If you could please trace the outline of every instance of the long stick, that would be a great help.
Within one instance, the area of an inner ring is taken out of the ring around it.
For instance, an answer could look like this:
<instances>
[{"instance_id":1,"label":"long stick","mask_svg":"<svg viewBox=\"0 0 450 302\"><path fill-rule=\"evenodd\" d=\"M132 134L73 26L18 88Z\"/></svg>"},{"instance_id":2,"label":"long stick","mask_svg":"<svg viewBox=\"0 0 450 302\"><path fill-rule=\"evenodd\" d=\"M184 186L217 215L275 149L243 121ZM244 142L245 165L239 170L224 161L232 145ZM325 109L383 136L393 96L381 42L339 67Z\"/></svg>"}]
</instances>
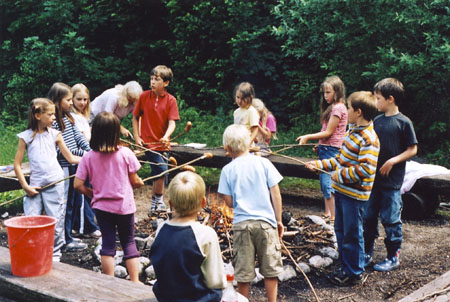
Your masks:
<instances>
[{"instance_id":1,"label":"long stick","mask_svg":"<svg viewBox=\"0 0 450 302\"><path fill-rule=\"evenodd\" d=\"M280 241L282 246L286 251L288 255L295 265L300 272L302 273L310 287L315 297L316 301L320 302L320 300L316 293L315 289L314 288L309 279L305 273L302 269L297 263L290 252L286 247L283 241L281 239Z\"/></svg>"},{"instance_id":2,"label":"long stick","mask_svg":"<svg viewBox=\"0 0 450 302\"><path fill-rule=\"evenodd\" d=\"M274 155L286 158L300 163L306 166L306 162L300 160L293 157L281 154L275 153L271 153ZM331 176L332 174L329 172L319 168L315 167L314 168L314 169L323 173L325 173Z\"/></svg>"},{"instance_id":3,"label":"long stick","mask_svg":"<svg viewBox=\"0 0 450 302\"><path fill-rule=\"evenodd\" d=\"M296 144L286 144L272 145L268 146L274 148L281 147L285 147L290 146L294 147L309 146L314 146L318 144L314 143L308 143L300 145L298 143Z\"/></svg>"},{"instance_id":4,"label":"long stick","mask_svg":"<svg viewBox=\"0 0 450 302\"><path fill-rule=\"evenodd\" d=\"M171 172L175 170L191 164L197 161L207 158L212 158L214 154L210 153L204 153L203 155L195 159L178 166L167 170L157 175L148 177L143 180L143 182L145 182L149 180L159 178L165 175L166 174Z\"/></svg>"},{"instance_id":5,"label":"long stick","mask_svg":"<svg viewBox=\"0 0 450 302\"><path fill-rule=\"evenodd\" d=\"M54 182L48 184L40 188L39 191L45 190L46 189L58 183L69 179L76 176L74 174L70 176ZM27 194L23 194L25 195L22 195L7 201L1 204L0 205L1 206L3 206L11 203L19 199L23 198L27 196Z\"/></svg>"},{"instance_id":6,"label":"long stick","mask_svg":"<svg viewBox=\"0 0 450 302\"><path fill-rule=\"evenodd\" d=\"M169 161L169 159L160 153L150 149L146 148L146 147L135 144L123 139L119 139L123 142L131 145L141 149L145 151L146 151L159 155L164 159L168 161Z\"/></svg>"}]
</instances>

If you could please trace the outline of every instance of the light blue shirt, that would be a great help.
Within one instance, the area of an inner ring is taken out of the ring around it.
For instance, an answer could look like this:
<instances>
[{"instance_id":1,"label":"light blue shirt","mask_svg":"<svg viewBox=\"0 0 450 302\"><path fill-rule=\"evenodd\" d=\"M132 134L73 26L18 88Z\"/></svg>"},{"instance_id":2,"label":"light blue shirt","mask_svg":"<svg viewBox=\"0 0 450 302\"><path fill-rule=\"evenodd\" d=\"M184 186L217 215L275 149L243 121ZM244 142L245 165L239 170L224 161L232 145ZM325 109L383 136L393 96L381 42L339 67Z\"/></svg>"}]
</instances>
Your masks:
<instances>
[{"instance_id":1,"label":"light blue shirt","mask_svg":"<svg viewBox=\"0 0 450 302\"><path fill-rule=\"evenodd\" d=\"M237 157L222 169L220 178L218 191L219 193L232 196L234 212L233 224L248 220L262 220L267 222L276 228L277 226L275 215L271 201L270 194L270 188L279 183L283 178L271 162L265 158L249 154Z\"/></svg>"}]
</instances>

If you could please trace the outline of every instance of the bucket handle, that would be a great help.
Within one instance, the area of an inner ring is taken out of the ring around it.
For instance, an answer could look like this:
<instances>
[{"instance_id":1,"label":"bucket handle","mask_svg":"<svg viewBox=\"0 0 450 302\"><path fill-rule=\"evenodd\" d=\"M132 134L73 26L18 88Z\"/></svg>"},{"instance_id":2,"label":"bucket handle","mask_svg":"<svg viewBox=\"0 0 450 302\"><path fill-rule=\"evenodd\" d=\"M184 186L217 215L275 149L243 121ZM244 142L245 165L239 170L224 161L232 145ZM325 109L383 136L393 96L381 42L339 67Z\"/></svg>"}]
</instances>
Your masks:
<instances>
[{"instance_id":1,"label":"bucket handle","mask_svg":"<svg viewBox=\"0 0 450 302\"><path fill-rule=\"evenodd\" d=\"M15 248L16 246L24 237L30 230L31 229L27 229L19 238L15 243L13 243L11 247Z\"/></svg>"}]
</instances>

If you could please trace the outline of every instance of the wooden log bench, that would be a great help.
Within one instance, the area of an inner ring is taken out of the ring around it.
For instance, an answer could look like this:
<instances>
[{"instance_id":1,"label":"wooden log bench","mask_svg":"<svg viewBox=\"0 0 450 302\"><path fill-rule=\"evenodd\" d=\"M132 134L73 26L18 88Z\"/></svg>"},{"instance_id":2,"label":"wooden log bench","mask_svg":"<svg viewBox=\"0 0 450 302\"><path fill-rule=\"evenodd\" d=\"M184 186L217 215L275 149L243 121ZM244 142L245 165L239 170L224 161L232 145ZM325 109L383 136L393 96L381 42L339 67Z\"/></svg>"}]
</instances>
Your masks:
<instances>
[{"instance_id":1,"label":"wooden log bench","mask_svg":"<svg viewBox=\"0 0 450 302\"><path fill-rule=\"evenodd\" d=\"M439 277L405 297L397 302L415 302L422 301L420 302L429 301L450 301L450 270Z\"/></svg>"},{"instance_id":2,"label":"wooden log bench","mask_svg":"<svg viewBox=\"0 0 450 302\"><path fill-rule=\"evenodd\" d=\"M151 287L135 283L127 280L116 278L66 264L62 263L54 263L51 272L45 275L36 277L18 277L11 274L9 249L4 247L0 247L0 300L2 302L1 296L15 301L52 302L98 302L102 301L107 302L157 302Z\"/></svg>"}]
</instances>

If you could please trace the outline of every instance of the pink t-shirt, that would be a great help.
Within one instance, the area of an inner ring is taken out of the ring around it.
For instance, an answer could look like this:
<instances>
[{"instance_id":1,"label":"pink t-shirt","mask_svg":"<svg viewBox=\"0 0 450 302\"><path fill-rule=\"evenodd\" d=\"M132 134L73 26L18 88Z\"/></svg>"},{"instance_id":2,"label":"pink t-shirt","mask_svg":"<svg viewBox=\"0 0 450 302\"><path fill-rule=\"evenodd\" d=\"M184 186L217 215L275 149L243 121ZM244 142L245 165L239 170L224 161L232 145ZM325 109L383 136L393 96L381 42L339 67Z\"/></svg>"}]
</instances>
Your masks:
<instances>
[{"instance_id":1,"label":"pink t-shirt","mask_svg":"<svg viewBox=\"0 0 450 302\"><path fill-rule=\"evenodd\" d=\"M333 106L329 117L336 116L339 118L339 122L335 130L331 136L327 139L320 139L318 144L325 145L330 145L339 148L341 148L346 130L348 120L347 111L346 105L342 103L338 103ZM322 128L321 131L325 131L327 128L329 120L322 124Z\"/></svg>"},{"instance_id":2,"label":"pink t-shirt","mask_svg":"<svg viewBox=\"0 0 450 302\"><path fill-rule=\"evenodd\" d=\"M106 153L94 151L90 151L83 156L77 170L76 177L82 180L86 180L88 178L93 188L93 198L91 202L92 208L101 210L107 212L123 215L135 213L136 209L132 187L129 178L129 174L137 172L141 166L133 152L126 147L120 146L118 151L111 153Z\"/></svg>"},{"instance_id":3,"label":"pink t-shirt","mask_svg":"<svg viewBox=\"0 0 450 302\"><path fill-rule=\"evenodd\" d=\"M266 127L272 134L276 132L276 120L274 116L270 113L268 113L266 123ZM266 140L267 145L268 144L270 143L270 139ZM262 120L260 120L259 125L262 126Z\"/></svg>"}]
</instances>

